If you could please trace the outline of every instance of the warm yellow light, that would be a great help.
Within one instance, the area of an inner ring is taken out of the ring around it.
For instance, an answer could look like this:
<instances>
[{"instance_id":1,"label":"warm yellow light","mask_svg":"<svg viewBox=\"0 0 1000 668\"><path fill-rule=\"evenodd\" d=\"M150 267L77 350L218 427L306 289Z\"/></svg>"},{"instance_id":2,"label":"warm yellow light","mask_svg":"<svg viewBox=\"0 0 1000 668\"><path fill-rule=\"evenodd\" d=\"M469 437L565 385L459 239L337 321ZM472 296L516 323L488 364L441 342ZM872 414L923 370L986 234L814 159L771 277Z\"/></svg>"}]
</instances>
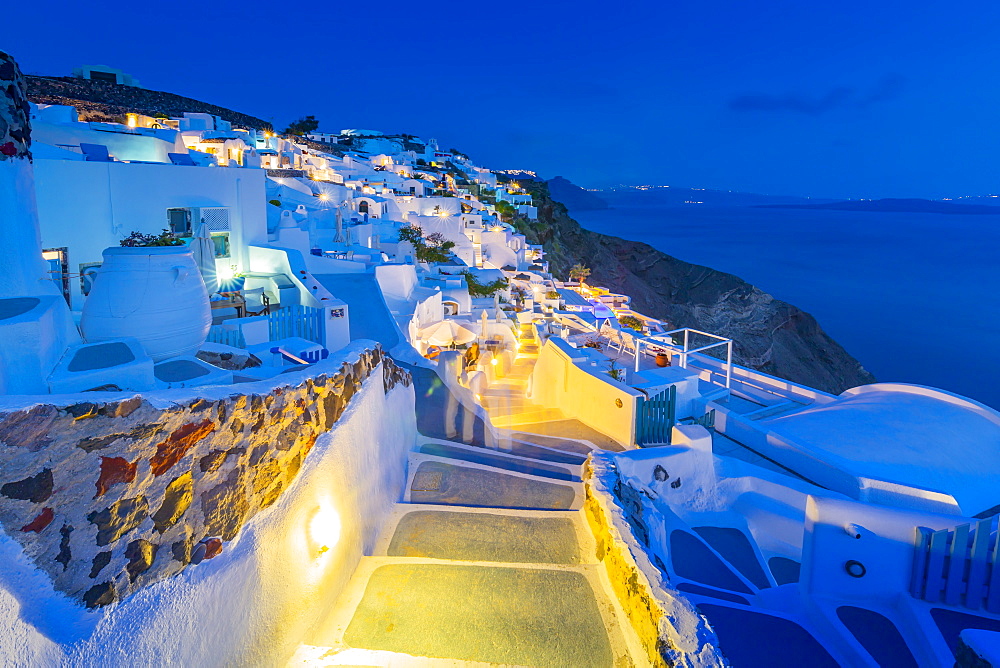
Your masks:
<instances>
[{"instance_id":1,"label":"warm yellow light","mask_svg":"<svg viewBox=\"0 0 1000 668\"><path fill-rule=\"evenodd\" d=\"M137 114L133 113L126 114L127 124L128 128L136 128L138 123L138 119Z\"/></svg>"},{"instance_id":2,"label":"warm yellow light","mask_svg":"<svg viewBox=\"0 0 1000 668\"><path fill-rule=\"evenodd\" d=\"M448 217L450 214L446 211L440 211L438 214L439 217Z\"/></svg>"},{"instance_id":3,"label":"warm yellow light","mask_svg":"<svg viewBox=\"0 0 1000 668\"><path fill-rule=\"evenodd\" d=\"M319 197L320 201L328 201L330 200L330 196L326 193L321 193L317 196Z\"/></svg>"},{"instance_id":4,"label":"warm yellow light","mask_svg":"<svg viewBox=\"0 0 1000 668\"><path fill-rule=\"evenodd\" d=\"M497 358L493 358L492 360L491 358L490 364L494 366L498 365L499 361Z\"/></svg>"},{"instance_id":5,"label":"warm yellow light","mask_svg":"<svg viewBox=\"0 0 1000 668\"><path fill-rule=\"evenodd\" d=\"M308 534L310 551L318 556L323 554L335 546L339 541L341 530L341 523L339 515L329 506L320 506L314 512L308 523Z\"/></svg>"}]
</instances>

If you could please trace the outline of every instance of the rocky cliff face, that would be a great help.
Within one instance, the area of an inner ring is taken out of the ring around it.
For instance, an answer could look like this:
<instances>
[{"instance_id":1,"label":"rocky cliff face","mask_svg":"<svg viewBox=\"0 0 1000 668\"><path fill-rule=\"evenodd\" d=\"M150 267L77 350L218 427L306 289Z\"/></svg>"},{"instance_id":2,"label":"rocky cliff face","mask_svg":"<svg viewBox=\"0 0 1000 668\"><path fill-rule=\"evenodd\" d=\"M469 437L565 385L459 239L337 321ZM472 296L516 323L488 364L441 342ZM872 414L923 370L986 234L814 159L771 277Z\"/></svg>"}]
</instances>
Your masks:
<instances>
[{"instance_id":1,"label":"rocky cliff face","mask_svg":"<svg viewBox=\"0 0 1000 668\"><path fill-rule=\"evenodd\" d=\"M531 242L545 244L552 274L564 278L573 264L579 261L592 269L588 281L631 296L633 306L637 311L665 320L673 327L690 327L732 338L734 342L734 359L738 364L831 393L838 393L855 386L874 382L874 377L822 329L813 317L792 305L777 299L733 275L678 260L647 245L585 230L570 217L565 206L553 199L545 182L525 183L532 193L539 210L539 221L520 226Z\"/></svg>"}]
</instances>

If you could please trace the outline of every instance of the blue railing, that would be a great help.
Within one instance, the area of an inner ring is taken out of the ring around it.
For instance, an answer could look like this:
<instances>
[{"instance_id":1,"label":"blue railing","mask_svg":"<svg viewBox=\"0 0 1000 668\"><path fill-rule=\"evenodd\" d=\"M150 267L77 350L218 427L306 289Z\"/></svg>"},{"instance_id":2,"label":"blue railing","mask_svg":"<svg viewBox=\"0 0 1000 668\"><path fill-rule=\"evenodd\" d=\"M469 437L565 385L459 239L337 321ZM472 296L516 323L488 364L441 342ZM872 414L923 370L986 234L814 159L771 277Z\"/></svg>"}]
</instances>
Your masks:
<instances>
[{"instance_id":1,"label":"blue railing","mask_svg":"<svg viewBox=\"0 0 1000 668\"><path fill-rule=\"evenodd\" d=\"M242 331L239 329L224 328L221 324L211 326L206 340L212 342L239 348L245 348L246 346Z\"/></svg>"},{"instance_id":2,"label":"blue railing","mask_svg":"<svg viewBox=\"0 0 1000 668\"><path fill-rule=\"evenodd\" d=\"M297 337L305 339L321 345L325 345L325 309L321 308L295 305L283 308L268 315L269 327L269 337L271 341L277 341L284 338Z\"/></svg>"},{"instance_id":3,"label":"blue railing","mask_svg":"<svg viewBox=\"0 0 1000 668\"><path fill-rule=\"evenodd\" d=\"M636 443L640 446L666 444L671 443L671 431L676 422L676 387L672 385L664 390L652 396L645 398L639 397L636 414Z\"/></svg>"}]
</instances>

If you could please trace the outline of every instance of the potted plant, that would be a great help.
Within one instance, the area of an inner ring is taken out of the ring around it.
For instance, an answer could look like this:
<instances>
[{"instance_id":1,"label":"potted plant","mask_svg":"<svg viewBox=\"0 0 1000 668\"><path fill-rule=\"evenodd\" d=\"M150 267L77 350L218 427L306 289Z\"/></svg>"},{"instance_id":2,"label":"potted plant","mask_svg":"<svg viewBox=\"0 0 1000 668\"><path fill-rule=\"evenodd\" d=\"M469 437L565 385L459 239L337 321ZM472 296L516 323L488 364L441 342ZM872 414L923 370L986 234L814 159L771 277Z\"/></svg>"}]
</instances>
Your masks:
<instances>
[{"instance_id":1,"label":"potted plant","mask_svg":"<svg viewBox=\"0 0 1000 668\"><path fill-rule=\"evenodd\" d=\"M127 337L137 338L154 361L195 352L204 342L211 324L211 314L207 291L189 247L165 229L159 236L133 232L121 242L121 246L108 248L103 252L104 262L94 279L94 285L84 304L80 325L87 342Z\"/></svg>"}]
</instances>

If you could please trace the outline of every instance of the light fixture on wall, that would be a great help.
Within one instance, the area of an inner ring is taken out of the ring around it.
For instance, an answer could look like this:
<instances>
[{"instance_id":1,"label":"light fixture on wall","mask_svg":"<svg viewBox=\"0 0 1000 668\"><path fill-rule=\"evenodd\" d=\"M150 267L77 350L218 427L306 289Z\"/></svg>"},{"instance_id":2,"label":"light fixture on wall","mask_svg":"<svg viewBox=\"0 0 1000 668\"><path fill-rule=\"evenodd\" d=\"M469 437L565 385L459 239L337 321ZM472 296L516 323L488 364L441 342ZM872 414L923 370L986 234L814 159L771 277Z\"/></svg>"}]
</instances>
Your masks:
<instances>
[{"instance_id":1,"label":"light fixture on wall","mask_svg":"<svg viewBox=\"0 0 1000 668\"><path fill-rule=\"evenodd\" d=\"M339 541L342 527L340 517L332 507L321 504L313 513L308 522L308 528L307 532L310 552L316 556L324 554L336 545Z\"/></svg>"}]
</instances>

